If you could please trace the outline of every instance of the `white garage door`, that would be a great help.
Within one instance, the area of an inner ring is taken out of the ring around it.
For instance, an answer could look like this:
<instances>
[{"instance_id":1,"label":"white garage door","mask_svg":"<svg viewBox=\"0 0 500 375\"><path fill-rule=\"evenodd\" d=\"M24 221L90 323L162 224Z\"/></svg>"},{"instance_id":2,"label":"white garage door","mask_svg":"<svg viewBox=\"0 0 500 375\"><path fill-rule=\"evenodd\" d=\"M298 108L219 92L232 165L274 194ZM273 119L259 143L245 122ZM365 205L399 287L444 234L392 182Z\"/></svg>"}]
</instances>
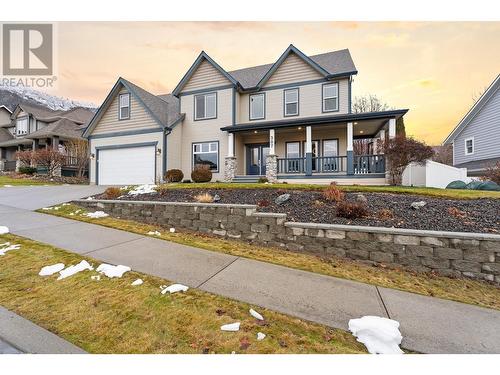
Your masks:
<instances>
[{"instance_id":1,"label":"white garage door","mask_svg":"<svg viewBox=\"0 0 500 375\"><path fill-rule=\"evenodd\" d=\"M98 161L98 185L120 185L143 184L155 184L155 146L142 146L136 147L113 149L100 150Z\"/></svg>"}]
</instances>

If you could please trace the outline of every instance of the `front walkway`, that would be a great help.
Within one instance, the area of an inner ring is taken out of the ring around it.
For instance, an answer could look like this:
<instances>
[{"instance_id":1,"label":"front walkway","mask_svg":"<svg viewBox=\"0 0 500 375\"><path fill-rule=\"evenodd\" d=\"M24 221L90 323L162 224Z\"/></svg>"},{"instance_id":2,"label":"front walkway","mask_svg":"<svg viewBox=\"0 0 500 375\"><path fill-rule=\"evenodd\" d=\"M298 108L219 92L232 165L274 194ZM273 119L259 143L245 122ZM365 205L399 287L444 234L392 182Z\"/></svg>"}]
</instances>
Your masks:
<instances>
[{"instance_id":1,"label":"front walkway","mask_svg":"<svg viewBox=\"0 0 500 375\"><path fill-rule=\"evenodd\" d=\"M0 225L6 225L15 234L62 248L106 262L128 265L135 270L200 289L341 329L346 329L349 319L369 315L385 316L400 321L403 338L403 347L411 350L428 353L500 353L500 340L497 333L500 329L500 311L424 296L321 275L239 257L209 251L95 225L37 213L15 207L0 204ZM3 189L0 189L0 203L2 199Z\"/></svg>"}]
</instances>

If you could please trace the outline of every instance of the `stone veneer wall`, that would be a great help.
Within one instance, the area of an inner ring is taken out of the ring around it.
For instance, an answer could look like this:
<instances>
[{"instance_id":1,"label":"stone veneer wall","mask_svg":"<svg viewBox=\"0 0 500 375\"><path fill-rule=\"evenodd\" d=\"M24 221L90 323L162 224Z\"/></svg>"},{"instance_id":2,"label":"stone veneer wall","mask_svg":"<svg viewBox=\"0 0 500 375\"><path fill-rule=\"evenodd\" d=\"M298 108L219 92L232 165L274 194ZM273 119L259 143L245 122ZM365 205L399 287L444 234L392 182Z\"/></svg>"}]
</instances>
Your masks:
<instances>
[{"instance_id":1,"label":"stone veneer wall","mask_svg":"<svg viewBox=\"0 0 500 375\"><path fill-rule=\"evenodd\" d=\"M154 202L107 200L79 200L74 203L87 208L103 210L114 217L136 220L142 222L193 230L228 238L245 240L260 245L264 245L323 256L345 257L371 263L380 263L403 266L416 271L434 271L442 275L453 276L461 276L492 281L500 284L500 235L472 233L463 233L428 231L375 227L287 222L286 214L257 212L257 207L252 205L238 205L168 202Z\"/></svg>"}]
</instances>

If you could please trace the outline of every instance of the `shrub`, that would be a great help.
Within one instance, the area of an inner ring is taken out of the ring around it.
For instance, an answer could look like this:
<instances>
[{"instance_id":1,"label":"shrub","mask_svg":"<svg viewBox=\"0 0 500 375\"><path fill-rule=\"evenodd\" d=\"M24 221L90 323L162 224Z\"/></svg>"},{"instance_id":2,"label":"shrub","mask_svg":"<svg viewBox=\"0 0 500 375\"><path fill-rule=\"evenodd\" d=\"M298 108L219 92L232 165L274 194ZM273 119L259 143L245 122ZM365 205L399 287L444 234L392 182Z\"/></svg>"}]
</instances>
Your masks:
<instances>
[{"instance_id":1,"label":"shrub","mask_svg":"<svg viewBox=\"0 0 500 375\"><path fill-rule=\"evenodd\" d=\"M191 174L191 178L194 182L199 183L210 182L212 178L212 173L207 165L199 165L195 166Z\"/></svg>"},{"instance_id":2,"label":"shrub","mask_svg":"<svg viewBox=\"0 0 500 375\"><path fill-rule=\"evenodd\" d=\"M38 166L46 169L49 178L53 177L56 171L63 165L66 160L66 155L57 150L50 148L44 149L39 149L33 152L33 159L34 163Z\"/></svg>"},{"instance_id":3,"label":"shrub","mask_svg":"<svg viewBox=\"0 0 500 375\"><path fill-rule=\"evenodd\" d=\"M327 188L323 190L322 194L324 198L328 201L339 202L344 200L345 195L343 191L338 187L336 183L331 183Z\"/></svg>"},{"instance_id":4,"label":"shrub","mask_svg":"<svg viewBox=\"0 0 500 375\"><path fill-rule=\"evenodd\" d=\"M261 177L258 179L258 183L267 183L268 181L269 180L265 177Z\"/></svg>"},{"instance_id":5,"label":"shrub","mask_svg":"<svg viewBox=\"0 0 500 375\"><path fill-rule=\"evenodd\" d=\"M158 185L155 189L161 197L162 196L166 196L168 192L169 189L167 185L165 184L160 184L162 185Z\"/></svg>"},{"instance_id":6,"label":"shrub","mask_svg":"<svg viewBox=\"0 0 500 375\"><path fill-rule=\"evenodd\" d=\"M166 182L171 183L181 182L183 180L184 176L183 172L181 170L177 169L171 169L166 172L165 177Z\"/></svg>"},{"instance_id":7,"label":"shrub","mask_svg":"<svg viewBox=\"0 0 500 375\"><path fill-rule=\"evenodd\" d=\"M15 158L21 162L24 166L29 166L33 163L34 159L34 155L33 151L25 150L27 151L17 151L15 154Z\"/></svg>"},{"instance_id":8,"label":"shrub","mask_svg":"<svg viewBox=\"0 0 500 375\"><path fill-rule=\"evenodd\" d=\"M267 207L271 204L270 203L268 200L262 199L264 200L260 200L257 202L257 206L260 207Z\"/></svg>"},{"instance_id":9,"label":"shrub","mask_svg":"<svg viewBox=\"0 0 500 375\"><path fill-rule=\"evenodd\" d=\"M108 199L115 199L119 197L123 194L123 192L120 188L116 187L109 187L105 190L104 194L107 200Z\"/></svg>"},{"instance_id":10,"label":"shrub","mask_svg":"<svg viewBox=\"0 0 500 375\"><path fill-rule=\"evenodd\" d=\"M196 196L193 198L199 203L212 203L213 201L213 196L208 193L204 193Z\"/></svg>"},{"instance_id":11,"label":"shrub","mask_svg":"<svg viewBox=\"0 0 500 375\"><path fill-rule=\"evenodd\" d=\"M379 210L377 214L378 218L382 220L388 220L393 218L394 216L394 214L392 210L386 208L382 208L384 209Z\"/></svg>"},{"instance_id":12,"label":"shrub","mask_svg":"<svg viewBox=\"0 0 500 375\"><path fill-rule=\"evenodd\" d=\"M368 213L367 207L363 204L358 202L341 201L337 203L337 216L349 219L354 219L361 218L367 215Z\"/></svg>"},{"instance_id":13,"label":"shrub","mask_svg":"<svg viewBox=\"0 0 500 375\"><path fill-rule=\"evenodd\" d=\"M19 167L19 173L22 174L32 175L36 173L37 172L37 168L33 167L23 166L21 167Z\"/></svg>"},{"instance_id":14,"label":"shrub","mask_svg":"<svg viewBox=\"0 0 500 375\"><path fill-rule=\"evenodd\" d=\"M493 165L489 166L486 170L484 177L482 179L486 181L492 181L499 185L500 185L500 162L497 162Z\"/></svg>"}]
</instances>

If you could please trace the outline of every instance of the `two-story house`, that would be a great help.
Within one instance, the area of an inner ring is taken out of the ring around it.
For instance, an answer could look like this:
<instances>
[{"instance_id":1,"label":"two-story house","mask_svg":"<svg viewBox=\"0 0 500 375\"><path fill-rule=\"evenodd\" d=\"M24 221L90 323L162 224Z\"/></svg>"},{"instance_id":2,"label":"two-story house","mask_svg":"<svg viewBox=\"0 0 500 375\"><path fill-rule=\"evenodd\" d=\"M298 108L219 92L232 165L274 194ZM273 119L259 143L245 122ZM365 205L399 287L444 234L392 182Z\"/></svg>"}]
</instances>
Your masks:
<instances>
[{"instance_id":1,"label":"two-story house","mask_svg":"<svg viewBox=\"0 0 500 375\"><path fill-rule=\"evenodd\" d=\"M354 155L353 140L359 138L384 139L396 135L396 120L406 113L407 109L357 114L351 113L352 77L358 73L348 50L341 50L308 57L291 44L275 63L231 71L226 71L203 51L170 95L154 95L122 78L118 80L84 133L90 140L91 153L90 182L106 185L162 182L165 170L174 168L181 169L188 178L195 165L208 165L212 171L214 180L237 181L253 181L264 175L270 181L287 181L330 182L368 184L385 184L385 163L383 154Z\"/></svg>"},{"instance_id":2,"label":"two-story house","mask_svg":"<svg viewBox=\"0 0 500 375\"><path fill-rule=\"evenodd\" d=\"M479 99L448 136L443 143L446 145L453 144L453 166L460 168L467 168L467 174L470 176L479 176L483 175L486 169L491 166L500 161L500 74L496 78Z\"/></svg>"},{"instance_id":3,"label":"two-story house","mask_svg":"<svg viewBox=\"0 0 500 375\"><path fill-rule=\"evenodd\" d=\"M9 116L9 121L4 121L0 126L0 170L7 171L14 171L18 169L20 164L16 157L16 151L33 150L43 147L51 147L66 153L65 145L69 141L75 139L82 139L82 132L94 114L90 109L78 107L64 111L51 109L43 106L22 103L16 106ZM63 165L61 173L71 176L75 171L74 159L68 154L67 162Z\"/></svg>"}]
</instances>

